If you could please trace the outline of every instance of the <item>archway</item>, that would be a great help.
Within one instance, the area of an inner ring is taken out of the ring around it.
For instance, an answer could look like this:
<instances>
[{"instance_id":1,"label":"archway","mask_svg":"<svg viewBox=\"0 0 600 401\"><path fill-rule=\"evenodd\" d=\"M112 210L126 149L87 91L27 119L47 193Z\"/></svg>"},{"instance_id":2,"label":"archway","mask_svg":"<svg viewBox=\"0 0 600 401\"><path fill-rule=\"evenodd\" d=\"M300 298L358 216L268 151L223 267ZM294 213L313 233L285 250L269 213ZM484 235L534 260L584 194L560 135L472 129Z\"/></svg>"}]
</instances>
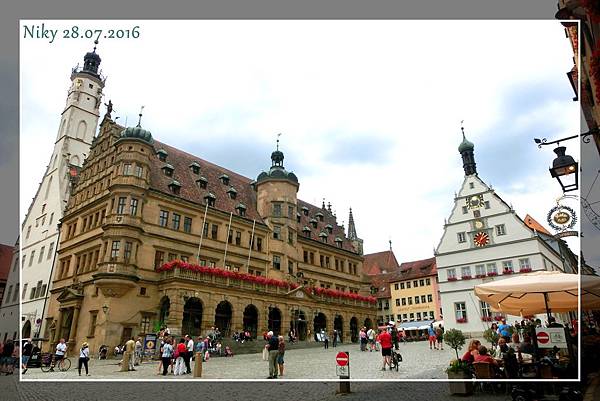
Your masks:
<instances>
[{"instance_id":1,"label":"archway","mask_svg":"<svg viewBox=\"0 0 600 401\"><path fill-rule=\"evenodd\" d=\"M319 337L316 334L321 333L321 331L327 332L327 320L325 314L321 312L320 312L315 315L313 322L314 331L316 340L319 341Z\"/></svg>"},{"instance_id":2,"label":"archway","mask_svg":"<svg viewBox=\"0 0 600 401\"><path fill-rule=\"evenodd\" d=\"M358 341L359 337L358 319L356 317L352 317L350 321L350 327L351 341L354 343Z\"/></svg>"},{"instance_id":3,"label":"archway","mask_svg":"<svg viewBox=\"0 0 600 401\"><path fill-rule=\"evenodd\" d=\"M170 306L170 300L167 296L163 296L160 301L159 306L159 321L161 325L165 324L169 316Z\"/></svg>"},{"instance_id":4,"label":"archway","mask_svg":"<svg viewBox=\"0 0 600 401\"><path fill-rule=\"evenodd\" d=\"M201 335L201 328L203 308L201 300L197 298L193 297L187 300L185 304L183 309L182 330L182 334L188 334L195 337Z\"/></svg>"},{"instance_id":5,"label":"archway","mask_svg":"<svg viewBox=\"0 0 600 401\"><path fill-rule=\"evenodd\" d=\"M294 330L296 336L299 341L305 341L307 336L307 325L306 314L301 310L294 310L292 315L292 319L290 322L290 329Z\"/></svg>"},{"instance_id":6,"label":"archway","mask_svg":"<svg viewBox=\"0 0 600 401\"><path fill-rule=\"evenodd\" d=\"M60 322L58 339L64 338L68 343L73 318L74 310L73 308L67 308L63 313L63 318L62 322Z\"/></svg>"},{"instance_id":7,"label":"archway","mask_svg":"<svg viewBox=\"0 0 600 401\"><path fill-rule=\"evenodd\" d=\"M343 343L343 317L340 315L336 315L336 317L334 319L334 330L336 330L338 334L341 343L342 341Z\"/></svg>"},{"instance_id":8,"label":"archway","mask_svg":"<svg viewBox=\"0 0 600 401\"><path fill-rule=\"evenodd\" d=\"M220 333L225 337L229 336L231 328L232 311L232 307L230 303L226 301L222 301L216 306L215 317L215 327L219 329Z\"/></svg>"},{"instance_id":9,"label":"archway","mask_svg":"<svg viewBox=\"0 0 600 401\"><path fill-rule=\"evenodd\" d=\"M370 318L365 318L364 322L364 326L368 329L373 328L372 321Z\"/></svg>"},{"instance_id":10,"label":"archway","mask_svg":"<svg viewBox=\"0 0 600 401\"><path fill-rule=\"evenodd\" d=\"M278 308L274 307L269 307L268 324L268 330L273 331L274 335L279 335L281 331L281 312Z\"/></svg>"},{"instance_id":11,"label":"archway","mask_svg":"<svg viewBox=\"0 0 600 401\"><path fill-rule=\"evenodd\" d=\"M252 304L246 306L243 316L243 331L249 331L252 337L252 338L256 338L257 334L258 326L258 311L256 307Z\"/></svg>"},{"instance_id":12,"label":"archway","mask_svg":"<svg viewBox=\"0 0 600 401\"><path fill-rule=\"evenodd\" d=\"M23 326L22 333L22 339L25 339L31 337L31 324L29 320L27 320Z\"/></svg>"}]
</instances>

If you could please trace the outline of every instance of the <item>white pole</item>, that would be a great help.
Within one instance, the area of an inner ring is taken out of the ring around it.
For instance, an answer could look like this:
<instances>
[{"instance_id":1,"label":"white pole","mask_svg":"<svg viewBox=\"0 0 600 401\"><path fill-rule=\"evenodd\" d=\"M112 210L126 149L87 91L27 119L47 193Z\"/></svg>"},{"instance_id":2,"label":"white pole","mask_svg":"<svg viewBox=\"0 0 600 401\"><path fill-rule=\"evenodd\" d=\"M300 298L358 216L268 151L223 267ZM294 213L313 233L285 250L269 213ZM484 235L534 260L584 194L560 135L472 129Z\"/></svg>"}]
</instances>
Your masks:
<instances>
[{"instance_id":1,"label":"white pole","mask_svg":"<svg viewBox=\"0 0 600 401\"><path fill-rule=\"evenodd\" d=\"M230 212L230 216L229 223L227 231L227 240L225 244L224 258L224 262L223 266L225 269L226 265L226 260L228 247L229 239L229 235L231 230L232 216L232 212ZM233 239L233 234L232 237Z\"/></svg>"},{"instance_id":2,"label":"white pole","mask_svg":"<svg viewBox=\"0 0 600 401\"><path fill-rule=\"evenodd\" d=\"M250 242L248 259L246 273L250 272L249 271L249 267L251 254L253 246L254 237L255 229L255 224L256 220L254 219L253 221L253 225L252 229L251 238Z\"/></svg>"},{"instance_id":3,"label":"white pole","mask_svg":"<svg viewBox=\"0 0 600 401\"><path fill-rule=\"evenodd\" d=\"M200 260L199 257L202 243L204 230L204 227L206 223L206 219L208 207L208 201L205 208L205 211L201 227L201 232L199 244L197 254L197 263L200 264Z\"/></svg>"}]
</instances>

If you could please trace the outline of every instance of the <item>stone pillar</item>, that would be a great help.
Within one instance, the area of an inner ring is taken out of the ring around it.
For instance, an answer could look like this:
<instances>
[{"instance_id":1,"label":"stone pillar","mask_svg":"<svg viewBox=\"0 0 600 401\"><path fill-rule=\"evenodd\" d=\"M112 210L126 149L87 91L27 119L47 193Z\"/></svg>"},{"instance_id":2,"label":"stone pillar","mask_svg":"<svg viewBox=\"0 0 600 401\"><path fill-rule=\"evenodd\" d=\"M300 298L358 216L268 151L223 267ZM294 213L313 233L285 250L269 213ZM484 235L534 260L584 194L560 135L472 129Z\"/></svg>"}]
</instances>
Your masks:
<instances>
[{"instance_id":1,"label":"stone pillar","mask_svg":"<svg viewBox=\"0 0 600 401\"><path fill-rule=\"evenodd\" d=\"M74 309L73 316L68 341L69 345L75 345L76 343L76 339L78 322L81 305L78 305L74 307ZM73 349L75 348L73 347L69 347Z\"/></svg>"},{"instance_id":2,"label":"stone pillar","mask_svg":"<svg viewBox=\"0 0 600 401\"><path fill-rule=\"evenodd\" d=\"M258 302L255 306L256 306L259 312L258 320L257 337L258 339L262 339L262 335L268 328L268 318L269 310L268 305L262 302Z\"/></svg>"},{"instance_id":3,"label":"stone pillar","mask_svg":"<svg viewBox=\"0 0 600 401\"><path fill-rule=\"evenodd\" d=\"M63 310L61 307L58 312L58 317L57 322L56 324L53 338L51 339L52 345L56 344L58 342L62 326L63 316Z\"/></svg>"},{"instance_id":4,"label":"stone pillar","mask_svg":"<svg viewBox=\"0 0 600 401\"><path fill-rule=\"evenodd\" d=\"M280 335L283 335L286 340L288 331L289 333L290 327L291 315L290 310L290 306L286 304L283 304L279 307L281 311L281 326Z\"/></svg>"},{"instance_id":5,"label":"stone pillar","mask_svg":"<svg viewBox=\"0 0 600 401\"><path fill-rule=\"evenodd\" d=\"M182 296L177 292L168 292L170 302L169 315L167 319L166 323L172 335L181 335L182 328L183 312L184 305Z\"/></svg>"},{"instance_id":6,"label":"stone pillar","mask_svg":"<svg viewBox=\"0 0 600 401\"><path fill-rule=\"evenodd\" d=\"M239 332L243 330L243 315L246 304L251 302L247 302L238 298L234 301L230 301L232 304L233 309L232 313L231 330L230 329L232 335L235 330Z\"/></svg>"},{"instance_id":7,"label":"stone pillar","mask_svg":"<svg viewBox=\"0 0 600 401\"><path fill-rule=\"evenodd\" d=\"M201 328L202 326L202 335L206 337L206 333L215 325L215 316L217 303L212 299L205 301L203 298L203 314Z\"/></svg>"}]
</instances>

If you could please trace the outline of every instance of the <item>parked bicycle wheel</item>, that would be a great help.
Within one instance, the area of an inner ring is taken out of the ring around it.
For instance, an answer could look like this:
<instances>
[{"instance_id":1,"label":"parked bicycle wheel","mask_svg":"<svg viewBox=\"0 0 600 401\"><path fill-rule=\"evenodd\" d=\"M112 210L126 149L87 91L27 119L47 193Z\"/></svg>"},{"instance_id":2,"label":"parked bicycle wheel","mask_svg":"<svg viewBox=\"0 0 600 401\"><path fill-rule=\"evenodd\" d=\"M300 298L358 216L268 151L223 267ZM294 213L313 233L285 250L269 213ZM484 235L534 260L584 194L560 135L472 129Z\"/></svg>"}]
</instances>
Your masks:
<instances>
[{"instance_id":1,"label":"parked bicycle wheel","mask_svg":"<svg viewBox=\"0 0 600 401\"><path fill-rule=\"evenodd\" d=\"M52 366L52 355L50 354L45 354L47 355L42 355L40 363L40 367L43 372L48 372L51 370Z\"/></svg>"},{"instance_id":2,"label":"parked bicycle wheel","mask_svg":"<svg viewBox=\"0 0 600 401\"><path fill-rule=\"evenodd\" d=\"M61 363L58 366L60 371L66 371L70 369L71 365L71 361L67 358L63 358Z\"/></svg>"}]
</instances>

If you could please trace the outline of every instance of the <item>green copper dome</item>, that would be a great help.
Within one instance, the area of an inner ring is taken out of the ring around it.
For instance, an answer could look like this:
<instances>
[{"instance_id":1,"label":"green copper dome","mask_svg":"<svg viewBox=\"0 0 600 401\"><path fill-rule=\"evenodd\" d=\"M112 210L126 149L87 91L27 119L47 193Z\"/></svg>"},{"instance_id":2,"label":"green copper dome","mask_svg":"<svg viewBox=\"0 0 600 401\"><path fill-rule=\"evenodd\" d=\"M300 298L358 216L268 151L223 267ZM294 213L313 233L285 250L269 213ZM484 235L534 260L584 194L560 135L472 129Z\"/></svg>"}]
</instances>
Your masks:
<instances>
[{"instance_id":1,"label":"green copper dome","mask_svg":"<svg viewBox=\"0 0 600 401\"><path fill-rule=\"evenodd\" d=\"M463 140L459 146L458 149L459 153L462 153L466 151L472 151L474 148L474 144L466 139L466 138L463 133Z\"/></svg>"},{"instance_id":2,"label":"green copper dome","mask_svg":"<svg viewBox=\"0 0 600 401\"><path fill-rule=\"evenodd\" d=\"M129 127L123 130L120 135L120 139L130 138L134 139L138 139L142 140L151 144L153 143L153 139L150 131L147 130L138 125L139 126L133 127Z\"/></svg>"}]
</instances>

